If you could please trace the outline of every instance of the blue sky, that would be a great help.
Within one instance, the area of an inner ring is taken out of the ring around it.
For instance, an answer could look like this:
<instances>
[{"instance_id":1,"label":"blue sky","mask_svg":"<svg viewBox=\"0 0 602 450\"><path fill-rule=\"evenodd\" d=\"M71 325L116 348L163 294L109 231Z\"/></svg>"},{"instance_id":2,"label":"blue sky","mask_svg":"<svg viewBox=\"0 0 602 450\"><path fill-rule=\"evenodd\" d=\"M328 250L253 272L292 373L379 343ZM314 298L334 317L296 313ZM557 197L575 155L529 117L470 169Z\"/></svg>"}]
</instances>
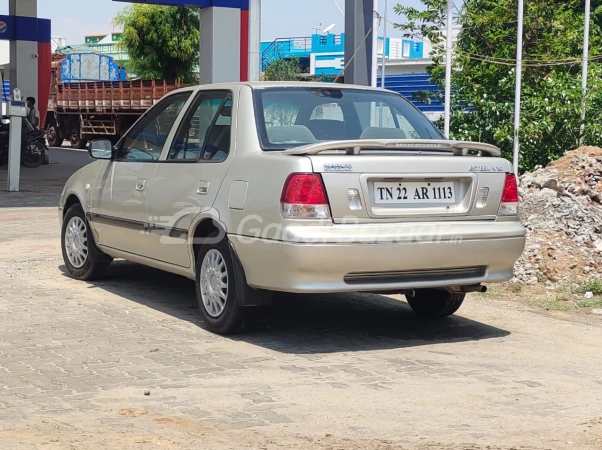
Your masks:
<instances>
[{"instance_id":1,"label":"blue sky","mask_svg":"<svg viewBox=\"0 0 602 450\"><path fill-rule=\"evenodd\" d=\"M313 29L327 26L336 23L333 33L340 33L344 31L344 19L333 0L262 0L262 40L270 40L280 37L298 37L311 35ZM83 36L87 34L103 33L112 31L111 21L116 12L122 9L125 4L109 0L38 0L38 16L53 20L53 36L66 37L69 44L78 44L83 42ZM8 0L0 0L0 14L8 14ZM392 11L396 0L389 0L389 20L395 23L396 19ZM415 5L419 4L419 0L400 0L406 4ZM389 35L400 35L389 28ZM380 0L383 5L385 0Z\"/></svg>"}]
</instances>

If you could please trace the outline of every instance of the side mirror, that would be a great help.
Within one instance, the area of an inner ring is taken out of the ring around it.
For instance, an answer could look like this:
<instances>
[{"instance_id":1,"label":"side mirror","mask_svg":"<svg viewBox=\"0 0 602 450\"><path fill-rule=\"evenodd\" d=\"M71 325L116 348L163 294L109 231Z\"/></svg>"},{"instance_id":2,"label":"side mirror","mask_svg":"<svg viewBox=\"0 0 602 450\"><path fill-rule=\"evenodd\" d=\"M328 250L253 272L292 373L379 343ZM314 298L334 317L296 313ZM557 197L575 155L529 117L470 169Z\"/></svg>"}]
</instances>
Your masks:
<instances>
[{"instance_id":1,"label":"side mirror","mask_svg":"<svg viewBox=\"0 0 602 450\"><path fill-rule=\"evenodd\" d=\"M109 160L112 159L113 152L113 148L112 144L110 140L102 139L97 140L93 140L89 145L89 153L92 158L97 159Z\"/></svg>"}]
</instances>

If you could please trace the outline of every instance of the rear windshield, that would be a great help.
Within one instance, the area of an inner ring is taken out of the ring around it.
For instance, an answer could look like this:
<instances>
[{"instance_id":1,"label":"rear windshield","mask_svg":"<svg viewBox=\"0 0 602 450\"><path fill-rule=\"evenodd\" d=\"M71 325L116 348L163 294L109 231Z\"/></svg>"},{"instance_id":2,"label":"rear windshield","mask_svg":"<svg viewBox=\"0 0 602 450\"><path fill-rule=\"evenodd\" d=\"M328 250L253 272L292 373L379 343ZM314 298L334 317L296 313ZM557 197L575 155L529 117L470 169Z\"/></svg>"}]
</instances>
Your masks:
<instances>
[{"instance_id":1,"label":"rear windshield","mask_svg":"<svg viewBox=\"0 0 602 450\"><path fill-rule=\"evenodd\" d=\"M442 135L434 125L408 101L401 96L394 93L370 90L343 88L315 88L290 87L286 88L261 88L254 91L258 130L263 151L276 151L313 143L338 140L377 139L442 139Z\"/></svg>"}]
</instances>

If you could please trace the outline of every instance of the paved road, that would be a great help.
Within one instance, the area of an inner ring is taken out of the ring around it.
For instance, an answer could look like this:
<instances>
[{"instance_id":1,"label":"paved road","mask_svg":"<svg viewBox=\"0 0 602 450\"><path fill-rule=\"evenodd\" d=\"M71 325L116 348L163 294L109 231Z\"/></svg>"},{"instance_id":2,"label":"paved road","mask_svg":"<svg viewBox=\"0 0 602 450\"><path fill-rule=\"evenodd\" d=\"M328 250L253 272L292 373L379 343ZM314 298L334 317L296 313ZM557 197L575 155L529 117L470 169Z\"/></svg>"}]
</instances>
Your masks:
<instances>
[{"instance_id":1,"label":"paved road","mask_svg":"<svg viewBox=\"0 0 602 450\"><path fill-rule=\"evenodd\" d=\"M21 174L20 193L6 193L7 186L7 166L0 166L0 207L11 205L24 207L31 206L56 206L60 194L67 178L79 168L93 161L86 151L73 150L62 148L50 148L50 164L31 169L22 167Z\"/></svg>"},{"instance_id":2,"label":"paved road","mask_svg":"<svg viewBox=\"0 0 602 450\"><path fill-rule=\"evenodd\" d=\"M66 276L60 254L56 198L66 175L88 161L86 154L62 150L52 151L57 164L24 173L24 184L31 187L29 193L0 195L0 449L278 449L394 449L423 450L602 449L602 321L585 323L567 316L544 316L517 303L474 296L456 317L438 321L419 321L400 299L371 295L314 296L309 297L283 296L267 313L264 325L250 334L229 338L207 333L193 308L195 287L190 281L123 261L115 264L108 279L94 283L77 282Z\"/></svg>"}]
</instances>

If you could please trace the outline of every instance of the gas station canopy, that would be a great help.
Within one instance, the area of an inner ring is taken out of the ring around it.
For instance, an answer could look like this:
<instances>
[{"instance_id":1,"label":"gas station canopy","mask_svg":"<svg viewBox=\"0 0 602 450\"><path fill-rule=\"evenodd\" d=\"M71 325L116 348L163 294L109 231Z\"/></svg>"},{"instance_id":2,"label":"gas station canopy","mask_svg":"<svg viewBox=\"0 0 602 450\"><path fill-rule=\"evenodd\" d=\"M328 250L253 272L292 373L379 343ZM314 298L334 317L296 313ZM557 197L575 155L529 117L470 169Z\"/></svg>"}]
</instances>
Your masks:
<instances>
[{"instance_id":1,"label":"gas station canopy","mask_svg":"<svg viewBox=\"0 0 602 450\"><path fill-rule=\"evenodd\" d=\"M249 0L112 0L118 2L135 3L156 4L174 6L184 6L204 8L213 7L220 7L244 9L249 10Z\"/></svg>"},{"instance_id":2,"label":"gas station canopy","mask_svg":"<svg viewBox=\"0 0 602 450\"><path fill-rule=\"evenodd\" d=\"M260 6L261 0L112 0L119 2L197 7L201 8L201 67L200 79L201 83L233 81L245 81L249 79L259 79L259 56L261 21ZM368 39L373 32L374 14L374 0L346 0L345 39L345 82L370 86L372 74L373 46L369 44L373 39ZM233 38L232 33L238 34L240 47L235 49L230 44Z\"/></svg>"}]
</instances>

